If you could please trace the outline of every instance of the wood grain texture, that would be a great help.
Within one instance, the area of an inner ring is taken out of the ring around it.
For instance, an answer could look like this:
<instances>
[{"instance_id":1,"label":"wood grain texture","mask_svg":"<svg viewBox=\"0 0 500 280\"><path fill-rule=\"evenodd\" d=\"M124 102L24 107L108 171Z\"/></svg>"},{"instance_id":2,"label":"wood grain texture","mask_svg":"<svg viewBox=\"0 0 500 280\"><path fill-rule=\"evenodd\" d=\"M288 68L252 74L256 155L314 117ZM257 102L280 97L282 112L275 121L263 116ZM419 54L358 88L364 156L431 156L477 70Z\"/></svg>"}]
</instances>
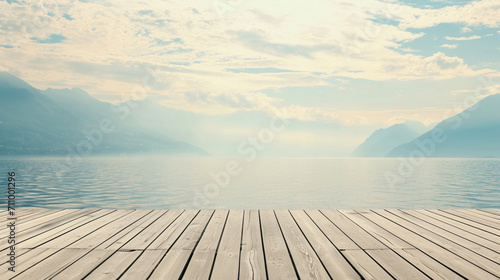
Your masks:
<instances>
[{"instance_id":1,"label":"wood grain texture","mask_svg":"<svg viewBox=\"0 0 500 280\"><path fill-rule=\"evenodd\" d=\"M295 270L293 263L288 252L288 249L274 213L272 210L262 210L260 213L264 250L266 258L266 263L269 279L298 279Z\"/></svg>"},{"instance_id":2,"label":"wood grain texture","mask_svg":"<svg viewBox=\"0 0 500 280\"><path fill-rule=\"evenodd\" d=\"M457 255L496 276L500 276L500 265L496 261L500 262L500 256L496 253L480 246L465 239L464 238L449 234L443 236L437 233L445 234L446 232L442 233L440 232L434 232L439 228L433 227L429 227L427 228L420 226L393 214L387 211L379 210L375 212L393 221L443 248Z\"/></svg>"},{"instance_id":3,"label":"wood grain texture","mask_svg":"<svg viewBox=\"0 0 500 280\"><path fill-rule=\"evenodd\" d=\"M286 241L300 279L310 279L315 280L326 279L330 279L328 274L313 248L312 248L300 229L295 222L288 210L276 210L275 213L281 229Z\"/></svg>"},{"instance_id":4,"label":"wood grain texture","mask_svg":"<svg viewBox=\"0 0 500 280\"><path fill-rule=\"evenodd\" d=\"M367 213L362 213L362 215L386 229L392 232L400 238L419 249L448 267L452 267L454 271L455 271L466 278L471 279L491 279L494 275L472 264L461 256L456 254L441 246L412 231L397 223L398 221L388 219L374 212Z\"/></svg>"},{"instance_id":5,"label":"wood grain texture","mask_svg":"<svg viewBox=\"0 0 500 280\"><path fill-rule=\"evenodd\" d=\"M328 239L307 215L303 210L292 210L291 213L300 228L322 262L329 274L334 279L361 279L356 271L342 255L338 249Z\"/></svg>"},{"instance_id":6,"label":"wood grain texture","mask_svg":"<svg viewBox=\"0 0 500 280\"><path fill-rule=\"evenodd\" d=\"M246 210L244 215L243 232L241 248L240 265L240 270L239 279L250 280L262 280L266 279L266 273L263 247L262 243L260 219L258 210Z\"/></svg>"},{"instance_id":7,"label":"wood grain texture","mask_svg":"<svg viewBox=\"0 0 500 280\"><path fill-rule=\"evenodd\" d=\"M210 219L215 211L212 210L201 210L197 216L192 221L173 244L162 260L152 274L153 279L179 279L187 266L190 258Z\"/></svg>"},{"instance_id":8,"label":"wood grain texture","mask_svg":"<svg viewBox=\"0 0 500 280\"><path fill-rule=\"evenodd\" d=\"M0 279L204 279L247 279L481 279L500 279L500 209L398 210L197 210L142 210L84 209L50 210L38 208L22 208L17 211L24 219L20 226L16 250L17 264L15 273L0 273ZM0 262L0 269L8 272L6 258ZM0 251L4 256L9 251L8 244L4 244Z\"/></svg>"},{"instance_id":9,"label":"wood grain texture","mask_svg":"<svg viewBox=\"0 0 500 280\"><path fill-rule=\"evenodd\" d=\"M218 248L212 272L211 279L225 280L226 279L238 279L239 271L241 242L243 222L243 210L230 210L224 231Z\"/></svg>"},{"instance_id":10,"label":"wood grain texture","mask_svg":"<svg viewBox=\"0 0 500 280\"><path fill-rule=\"evenodd\" d=\"M199 242L183 277L183 279L190 279L194 280L209 279L217 251L228 215L229 211L227 210L216 210L209 223Z\"/></svg>"}]
</instances>

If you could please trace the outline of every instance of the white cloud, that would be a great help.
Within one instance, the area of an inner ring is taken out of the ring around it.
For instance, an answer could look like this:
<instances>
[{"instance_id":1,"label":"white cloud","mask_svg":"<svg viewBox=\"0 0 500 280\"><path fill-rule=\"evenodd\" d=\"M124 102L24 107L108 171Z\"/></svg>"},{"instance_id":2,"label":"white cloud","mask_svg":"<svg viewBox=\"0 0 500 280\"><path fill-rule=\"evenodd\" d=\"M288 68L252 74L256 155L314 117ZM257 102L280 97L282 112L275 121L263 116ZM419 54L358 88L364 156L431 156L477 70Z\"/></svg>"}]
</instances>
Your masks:
<instances>
[{"instance_id":1,"label":"white cloud","mask_svg":"<svg viewBox=\"0 0 500 280\"><path fill-rule=\"evenodd\" d=\"M465 33L472 32L472 29L466 26L467 27L463 27L461 30L462 33Z\"/></svg>"},{"instance_id":2,"label":"white cloud","mask_svg":"<svg viewBox=\"0 0 500 280\"><path fill-rule=\"evenodd\" d=\"M444 48L454 49L458 47L458 45L456 44L444 44L440 46Z\"/></svg>"},{"instance_id":3,"label":"white cloud","mask_svg":"<svg viewBox=\"0 0 500 280\"><path fill-rule=\"evenodd\" d=\"M472 90L466 89L468 90L455 90L451 91L451 94L454 95L465 93L470 93L475 91L476 90Z\"/></svg>"},{"instance_id":4,"label":"white cloud","mask_svg":"<svg viewBox=\"0 0 500 280\"><path fill-rule=\"evenodd\" d=\"M213 9L211 1L171 1L155 0L139 3L131 3L115 0L92 3L79 1L63 3L56 9L48 6L43 9L23 4L0 2L0 40L18 45L19 49L0 49L0 58L6 68L21 73L23 77L38 87L80 87L108 98L127 94L135 87L139 86L148 74L147 67L160 68L161 83L149 91L168 97L168 106L200 112L222 113L245 109L243 104L262 111L278 102L252 93L272 88L328 85L331 77L355 78L378 81L393 80L438 79L480 75L491 70L485 69L473 70L460 58L448 57L440 52L427 57L400 45L424 36L422 32L408 31L407 27L433 26L443 22L466 22L471 26L477 24L494 25L498 17L490 17L491 1L480 1L481 5L454 6L441 9L419 9L392 2L369 0L352 2L334 1L294 1L292 6L289 1L246 1L220 18ZM316 108L298 105L290 108L299 119L338 117ZM291 72L251 74L243 72L233 73L226 69L280 68ZM47 38L51 34L60 34L68 39L58 44L38 44L29 37ZM188 102L185 93L197 93L196 98L206 97L207 102ZM372 23L374 18L383 23L385 18L402 22L399 26ZM34 24L31 19L37 15L43 24ZM467 12L478 13L485 16L472 17ZM62 16L68 13L74 20L69 21ZM349 117L349 122L355 122L353 117ZM443 44L448 48L455 45Z\"/></svg>"},{"instance_id":5,"label":"white cloud","mask_svg":"<svg viewBox=\"0 0 500 280\"><path fill-rule=\"evenodd\" d=\"M399 15L401 22L400 26L404 28L429 28L444 23L464 23L468 26L475 26L500 27L500 19L498 15L500 12L500 7L497 0L480 0L478 1L474 1L462 6L458 5L448 6L438 9L425 9L411 8L409 7L403 10Z\"/></svg>"},{"instance_id":6,"label":"white cloud","mask_svg":"<svg viewBox=\"0 0 500 280\"><path fill-rule=\"evenodd\" d=\"M446 36L445 39L448 40L460 41L473 40L480 39L481 37L482 36L474 35L473 36L467 37L454 37Z\"/></svg>"},{"instance_id":7,"label":"white cloud","mask_svg":"<svg viewBox=\"0 0 500 280\"><path fill-rule=\"evenodd\" d=\"M350 117L343 118L335 113L321 108L296 105L285 105L281 104L283 100L270 97L260 92L239 92L230 94L220 94L206 93L202 94L196 93L189 93L179 96L176 99L164 100L160 102L163 106L179 109L187 109L198 113L211 115L228 114L238 111L264 111L271 115L275 114L276 111L279 111L281 116L288 119L292 119L304 121L315 121L332 122L353 123Z\"/></svg>"},{"instance_id":8,"label":"white cloud","mask_svg":"<svg viewBox=\"0 0 500 280\"><path fill-rule=\"evenodd\" d=\"M494 85L482 88L480 90L481 92L485 91L484 92L482 96L482 97L489 96L487 95L499 94L500 92L500 85L498 84L496 85Z\"/></svg>"},{"instance_id":9,"label":"white cloud","mask_svg":"<svg viewBox=\"0 0 500 280\"><path fill-rule=\"evenodd\" d=\"M483 98L490 95L496 94L500 94L500 84L494 84L484 87L479 87L475 89L454 90L450 93L454 95L465 94L470 94L474 93L475 96L480 96L478 97ZM490 84L493 83L493 79L490 81L486 83ZM496 78L498 77L493 77Z\"/></svg>"}]
</instances>

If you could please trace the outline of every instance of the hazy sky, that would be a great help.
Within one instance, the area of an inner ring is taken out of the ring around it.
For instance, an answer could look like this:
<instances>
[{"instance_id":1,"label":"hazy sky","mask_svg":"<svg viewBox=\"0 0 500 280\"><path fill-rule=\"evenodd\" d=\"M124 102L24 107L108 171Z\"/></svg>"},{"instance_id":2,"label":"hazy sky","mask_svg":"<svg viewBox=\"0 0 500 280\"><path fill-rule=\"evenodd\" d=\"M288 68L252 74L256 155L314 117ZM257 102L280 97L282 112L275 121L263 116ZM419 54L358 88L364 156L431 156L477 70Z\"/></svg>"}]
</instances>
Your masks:
<instances>
[{"instance_id":1,"label":"hazy sky","mask_svg":"<svg viewBox=\"0 0 500 280\"><path fill-rule=\"evenodd\" d=\"M443 120L446 109L457 107L479 88L481 96L500 92L500 2L496 0L472 1L377 1L373 0L351 1L288 0L284 1L239 0L167 1L23 1L0 1L0 69L11 72L38 88L57 87L80 87L101 100L110 101L133 98L132 90L146 85L149 98L165 106L203 114L220 115L244 111L272 112L276 109L286 109L290 118L315 123L335 123L346 127L361 126L384 126L410 119L431 123Z\"/></svg>"}]
</instances>

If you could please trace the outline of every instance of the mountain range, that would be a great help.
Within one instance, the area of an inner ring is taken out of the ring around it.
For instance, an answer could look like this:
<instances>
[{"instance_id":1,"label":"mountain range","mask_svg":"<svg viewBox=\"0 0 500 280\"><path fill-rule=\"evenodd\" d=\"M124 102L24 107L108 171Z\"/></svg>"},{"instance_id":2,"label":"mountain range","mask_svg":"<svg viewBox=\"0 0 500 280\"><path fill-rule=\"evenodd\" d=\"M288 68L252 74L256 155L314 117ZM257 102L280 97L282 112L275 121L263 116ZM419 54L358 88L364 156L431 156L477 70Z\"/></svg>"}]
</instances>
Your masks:
<instances>
[{"instance_id":1,"label":"mountain range","mask_svg":"<svg viewBox=\"0 0 500 280\"><path fill-rule=\"evenodd\" d=\"M408 121L406 122L393 125L387 128L377 130L352 152L351 156L356 157L384 157L395 148L402 144L412 141L427 130L426 126L423 123L415 121Z\"/></svg>"},{"instance_id":2,"label":"mountain range","mask_svg":"<svg viewBox=\"0 0 500 280\"><path fill-rule=\"evenodd\" d=\"M226 150L237 150L250 131L257 131L269 125L269 117L263 112L242 111L227 115L204 116L191 112L165 107L149 100L133 101L133 108L126 102L116 106L96 99L80 88L39 90L20 79L6 72L0 72L0 155L14 155L129 154L210 155L202 147L220 154ZM459 114L446 119L432 128L415 121L409 121L377 130L352 152L353 157L469 157L473 158L500 157L500 94L488 96ZM337 130L338 137L342 136L341 127L335 124L314 124L291 119L285 131L267 152L288 153L292 150L302 156L329 156L324 150L310 148L306 142L291 142L301 145L289 146L287 135L299 135L305 128L319 137ZM369 130L360 131L345 127L342 131L363 134ZM236 134L227 127L238 127Z\"/></svg>"},{"instance_id":3,"label":"mountain range","mask_svg":"<svg viewBox=\"0 0 500 280\"><path fill-rule=\"evenodd\" d=\"M393 149L387 156L390 157L408 157L422 154L426 157L461 158L500 158L500 94L496 94L485 97L473 106L465 110L459 114L446 119L435 126L435 128L408 143L403 144Z\"/></svg>"},{"instance_id":4,"label":"mountain range","mask_svg":"<svg viewBox=\"0 0 500 280\"><path fill-rule=\"evenodd\" d=\"M397 124L385 129L380 129L376 131L352 153L352 156L361 157L432 157L455 158L500 158L500 93L483 98L473 106L456 115L448 118L437 124L434 128L427 131L418 131L414 128L422 128L423 124L415 126L408 125L408 123Z\"/></svg>"},{"instance_id":5,"label":"mountain range","mask_svg":"<svg viewBox=\"0 0 500 280\"><path fill-rule=\"evenodd\" d=\"M54 89L38 90L20 79L6 72L0 72L0 155L30 155L99 154L155 154L188 155L208 155L206 151L188 143L172 139L151 129L144 128L132 117L119 114L121 105L117 106L97 100L81 89Z\"/></svg>"}]
</instances>

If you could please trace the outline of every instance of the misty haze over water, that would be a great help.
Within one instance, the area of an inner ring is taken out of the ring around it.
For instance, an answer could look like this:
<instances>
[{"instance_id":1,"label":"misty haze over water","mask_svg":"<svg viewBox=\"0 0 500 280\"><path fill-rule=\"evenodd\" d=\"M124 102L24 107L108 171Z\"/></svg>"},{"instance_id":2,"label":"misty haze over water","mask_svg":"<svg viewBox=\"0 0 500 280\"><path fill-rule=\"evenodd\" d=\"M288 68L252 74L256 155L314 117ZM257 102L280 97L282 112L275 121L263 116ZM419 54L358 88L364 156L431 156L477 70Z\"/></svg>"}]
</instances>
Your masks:
<instances>
[{"instance_id":1,"label":"misty haze over water","mask_svg":"<svg viewBox=\"0 0 500 280\"><path fill-rule=\"evenodd\" d=\"M16 171L18 199L17 207L84 208L171 209L180 208L278 209L307 209L330 208L334 209L395 208L409 209L438 208L486 208L499 207L500 195L500 159L425 159L421 165L410 167L399 159L299 158L258 158L249 163L244 159L206 158L129 157L88 157L74 168L67 170L55 170L54 163L64 162L64 158L0 158L0 169L12 169ZM229 162L237 164L232 173L237 175L229 174L226 170Z\"/></svg>"}]
</instances>

